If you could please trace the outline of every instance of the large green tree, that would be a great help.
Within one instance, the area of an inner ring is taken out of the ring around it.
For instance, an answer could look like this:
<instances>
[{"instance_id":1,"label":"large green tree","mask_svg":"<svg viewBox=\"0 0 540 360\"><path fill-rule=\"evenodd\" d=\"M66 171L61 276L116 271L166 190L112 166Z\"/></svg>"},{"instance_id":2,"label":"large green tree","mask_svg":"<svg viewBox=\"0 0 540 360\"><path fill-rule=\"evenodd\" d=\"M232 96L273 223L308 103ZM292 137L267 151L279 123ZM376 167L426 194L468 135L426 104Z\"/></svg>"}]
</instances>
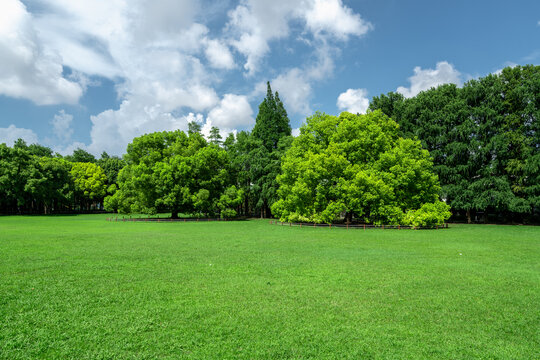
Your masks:
<instances>
[{"instance_id":1,"label":"large green tree","mask_svg":"<svg viewBox=\"0 0 540 360\"><path fill-rule=\"evenodd\" d=\"M250 170L251 196L254 202L255 210L260 211L261 217L271 217L270 207L277 199L276 193L277 187L276 178L280 171L281 156L283 155L284 151L291 142L291 131L290 122L283 104L279 97L278 91L273 95L269 81L267 84L267 93L265 98L259 106L259 111L256 119L256 123L251 134L254 141L251 143L252 147L249 152L250 164L249 168Z\"/></svg>"},{"instance_id":2,"label":"large green tree","mask_svg":"<svg viewBox=\"0 0 540 360\"><path fill-rule=\"evenodd\" d=\"M487 213L493 213L508 219L523 219L524 214L533 214L540 194L538 185L539 169L537 155L540 147L538 137L540 106L540 66L517 66L503 69L500 74L492 74L477 80L471 80L458 89L455 85L444 85L422 92L409 100L398 94L392 93L374 98L370 106L371 110L380 109L400 124L401 134L406 137L419 139L434 158L434 169L441 181L441 196L446 199L454 211L464 211L470 223L474 213L482 214L487 221Z\"/></svg>"},{"instance_id":3,"label":"large green tree","mask_svg":"<svg viewBox=\"0 0 540 360\"><path fill-rule=\"evenodd\" d=\"M272 208L273 213L284 221L302 221L322 223L330 223L337 220L343 215L349 221L355 217L362 221L385 224L415 223L422 214L418 211L434 213L432 225L442 223L449 215L447 206L438 200L439 184L428 152L421 147L420 142L399 137L397 124L378 110L364 115L355 115L345 112L338 116L334 116L318 113L307 119L283 160L282 168L283 174L277 177L279 201L275 202ZM425 209L424 204L432 204L432 209Z\"/></svg>"},{"instance_id":4,"label":"large green tree","mask_svg":"<svg viewBox=\"0 0 540 360\"><path fill-rule=\"evenodd\" d=\"M208 143L196 128L187 135L180 131L152 133L135 138L128 146L126 157L127 165L119 173L119 190L105 201L108 208L125 212L141 212L153 213L163 210L170 211L174 219L180 213L194 213L207 216L227 209L236 203L238 196L232 196L236 189L228 189L229 199L220 199L231 184L229 155L226 150L216 144ZM229 211L227 216L233 213Z\"/></svg>"}]
</instances>

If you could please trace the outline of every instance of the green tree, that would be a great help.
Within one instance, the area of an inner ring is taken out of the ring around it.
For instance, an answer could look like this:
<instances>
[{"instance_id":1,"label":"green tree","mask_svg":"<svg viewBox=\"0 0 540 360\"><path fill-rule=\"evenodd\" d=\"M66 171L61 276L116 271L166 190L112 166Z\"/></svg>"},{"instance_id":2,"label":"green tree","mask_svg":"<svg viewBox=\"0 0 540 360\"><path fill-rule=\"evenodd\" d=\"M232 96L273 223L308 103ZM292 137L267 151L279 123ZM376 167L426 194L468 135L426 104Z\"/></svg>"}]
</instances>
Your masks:
<instances>
[{"instance_id":1,"label":"green tree","mask_svg":"<svg viewBox=\"0 0 540 360\"><path fill-rule=\"evenodd\" d=\"M276 199L277 185L275 181L276 177L279 173L281 157L284 151L284 147L292 141L282 139L291 136L291 131L290 122L284 107L277 92L274 95L269 82L267 82L267 93L265 98L259 106L259 111L256 119L256 123L251 134L254 141L250 143L254 146L250 149L249 156L251 162L249 166L250 172L250 179L251 189L250 193L255 205L255 209L260 211L261 217L267 217L271 216L270 207Z\"/></svg>"},{"instance_id":2,"label":"green tree","mask_svg":"<svg viewBox=\"0 0 540 360\"><path fill-rule=\"evenodd\" d=\"M411 210L418 210L427 203L437 204L424 210L441 211L448 208L444 203L438 205L438 193L440 189L437 177L433 172L432 162L428 152L422 148L419 141L400 138L398 132L398 125L379 110L365 115L355 115L344 112L339 117L318 113L309 118L300 130L300 136L295 138L282 163L282 174L276 178L280 186L278 192L280 198L272 207L273 213L283 221L302 221L331 223L343 216L349 221L356 217L364 221L380 224L398 224L407 222L406 213ZM435 225L446 216L432 216L437 222L428 225Z\"/></svg>"},{"instance_id":3,"label":"green tree","mask_svg":"<svg viewBox=\"0 0 540 360\"><path fill-rule=\"evenodd\" d=\"M103 169L94 163L86 162L77 162L72 164L70 174L74 184L76 202L80 203L82 207L89 209L92 202L101 202L106 194L107 186L107 179Z\"/></svg>"},{"instance_id":4,"label":"green tree","mask_svg":"<svg viewBox=\"0 0 540 360\"><path fill-rule=\"evenodd\" d=\"M73 184L70 175L70 164L63 159L47 157L36 157L33 158L32 167L30 171L30 175L25 186L25 191L32 196L32 201L37 206L42 206L44 214L48 214L53 210L59 210L59 208L70 206L68 197L73 189Z\"/></svg>"},{"instance_id":5,"label":"green tree","mask_svg":"<svg viewBox=\"0 0 540 360\"><path fill-rule=\"evenodd\" d=\"M219 212L218 202L221 195L230 182L230 162L227 152L222 148L214 144L209 144L199 132L192 131L188 135L180 131L147 134L136 138L128 146L126 157L127 165L120 172L118 178L119 187L115 194L105 201L109 209L125 212L141 211L151 213L163 210L170 211L173 218L177 218L179 213L194 213L207 216Z\"/></svg>"},{"instance_id":6,"label":"green tree","mask_svg":"<svg viewBox=\"0 0 540 360\"><path fill-rule=\"evenodd\" d=\"M96 159L95 156L84 150L80 148L78 148L72 153L74 154L65 156L65 160L72 162L83 162L96 163Z\"/></svg>"},{"instance_id":7,"label":"green tree","mask_svg":"<svg viewBox=\"0 0 540 360\"><path fill-rule=\"evenodd\" d=\"M209 138L210 143L214 144L215 145L220 145L223 143L222 138L221 134L220 136L220 131L218 127L213 126L210 131Z\"/></svg>"}]
</instances>

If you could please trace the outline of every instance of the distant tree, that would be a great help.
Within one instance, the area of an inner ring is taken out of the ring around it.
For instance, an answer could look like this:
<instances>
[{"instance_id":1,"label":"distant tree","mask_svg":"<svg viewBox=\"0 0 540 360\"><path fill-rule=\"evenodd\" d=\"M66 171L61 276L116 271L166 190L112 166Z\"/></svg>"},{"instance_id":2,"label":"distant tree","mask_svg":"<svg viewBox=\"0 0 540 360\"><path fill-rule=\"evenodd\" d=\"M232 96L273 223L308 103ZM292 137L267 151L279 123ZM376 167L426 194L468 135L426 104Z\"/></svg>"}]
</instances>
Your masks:
<instances>
[{"instance_id":1,"label":"distant tree","mask_svg":"<svg viewBox=\"0 0 540 360\"><path fill-rule=\"evenodd\" d=\"M277 92L274 97L269 81L267 83L267 94L264 100L259 106L259 111L257 116L255 125L252 132L252 136L256 139L260 140L265 148L270 152L278 147L279 140L284 136L291 136L291 131L290 122L286 112L280 99Z\"/></svg>"},{"instance_id":2,"label":"distant tree","mask_svg":"<svg viewBox=\"0 0 540 360\"><path fill-rule=\"evenodd\" d=\"M53 151L48 147L37 144L32 144L28 146L28 150L31 155L34 155L40 157L53 157Z\"/></svg>"},{"instance_id":3,"label":"distant tree","mask_svg":"<svg viewBox=\"0 0 540 360\"><path fill-rule=\"evenodd\" d=\"M221 145L223 143L222 138L221 134L220 136L220 131L218 127L213 126L210 131L209 138L210 143L217 145Z\"/></svg>"},{"instance_id":4,"label":"distant tree","mask_svg":"<svg viewBox=\"0 0 540 360\"><path fill-rule=\"evenodd\" d=\"M103 169L94 163L86 162L77 162L72 164L70 172L71 177L74 183L76 202L80 203L82 207L89 209L92 202L101 202L106 194L107 188L107 179Z\"/></svg>"},{"instance_id":5,"label":"distant tree","mask_svg":"<svg viewBox=\"0 0 540 360\"><path fill-rule=\"evenodd\" d=\"M96 159L93 155L86 151L80 148L77 148L73 153L72 155L68 155L64 158L68 161L76 163L77 162L83 162L96 163Z\"/></svg>"},{"instance_id":6,"label":"distant tree","mask_svg":"<svg viewBox=\"0 0 540 360\"><path fill-rule=\"evenodd\" d=\"M107 178L107 185L109 186L117 183L117 179L119 171L126 165L126 162L122 159L116 156L110 156L105 152L103 152L99 160L97 160L97 164L103 169Z\"/></svg>"},{"instance_id":7,"label":"distant tree","mask_svg":"<svg viewBox=\"0 0 540 360\"><path fill-rule=\"evenodd\" d=\"M12 149L4 144L0 144L0 192L3 196L0 196L0 203L2 207L11 211L16 211L20 213L22 209L31 202L31 197L25 190L26 185L31 174L32 166L32 158L23 139L18 139Z\"/></svg>"},{"instance_id":8,"label":"distant tree","mask_svg":"<svg viewBox=\"0 0 540 360\"><path fill-rule=\"evenodd\" d=\"M199 123L195 121L192 121L188 123L188 134L196 133L200 133L202 128L200 123Z\"/></svg>"},{"instance_id":9,"label":"distant tree","mask_svg":"<svg viewBox=\"0 0 540 360\"><path fill-rule=\"evenodd\" d=\"M68 196L73 190L73 183L70 177L70 164L63 159L47 157L34 157L29 177L25 186L25 191L31 195L36 206L41 205L43 208L43 213L48 214L54 209L58 210L59 207L69 206L69 201Z\"/></svg>"}]
</instances>

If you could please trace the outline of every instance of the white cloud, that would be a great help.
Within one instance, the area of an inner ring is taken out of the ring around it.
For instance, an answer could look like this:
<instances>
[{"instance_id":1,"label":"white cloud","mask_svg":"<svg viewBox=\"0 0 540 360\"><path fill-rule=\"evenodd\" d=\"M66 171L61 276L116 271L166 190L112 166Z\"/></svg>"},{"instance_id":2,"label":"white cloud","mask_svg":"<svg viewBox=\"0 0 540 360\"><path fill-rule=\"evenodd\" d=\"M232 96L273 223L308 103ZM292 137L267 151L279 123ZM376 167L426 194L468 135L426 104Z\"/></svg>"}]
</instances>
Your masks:
<instances>
[{"instance_id":1,"label":"white cloud","mask_svg":"<svg viewBox=\"0 0 540 360\"><path fill-rule=\"evenodd\" d=\"M343 5L342 0L315 0L310 2L312 4L303 15L308 27L314 34L319 35L326 33L331 35L339 39L346 40L350 35L360 36L364 35L373 27L370 23L363 20L358 14L354 14L351 9Z\"/></svg>"},{"instance_id":2,"label":"white cloud","mask_svg":"<svg viewBox=\"0 0 540 360\"><path fill-rule=\"evenodd\" d=\"M73 134L73 128L72 130L71 125L73 118L73 116L67 113L66 114L64 110L60 110L58 114L56 114L50 124L53 126L53 132L56 138L63 142L66 142L70 140Z\"/></svg>"},{"instance_id":3,"label":"white cloud","mask_svg":"<svg viewBox=\"0 0 540 360\"><path fill-rule=\"evenodd\" d=\"M206 56L211 65L215 68L222 69L227 69L229 70L235 67L234 59L228 47L219 41L217 40L209 40L207 43L207 47L205 51Z\"/></svg>"},{"instance_id":4,"label":"white cloud","mask_svg":"<svg viewBox=\"0 0 540 360\"><path fill-rule=\"evenodd\" d=\"M262 59L270 50L269 42L289 36L290 31L289 22L296 20L302 22L307 31L319 40L325 40L327 36L341 40L347 40L351 36L362 36L374 27L370 23L365 21L339 0L280 0L268 1L246 0L229 13L228 31L234 34L230 44L246 57L246 61L244 67L248 74L253 74L259 69Z\"/></svg>"},{"instance_id":5,"label":"white cloud","mask_svg":"<svg viewBox=\"0 0 540 360\"><path fill-rule=\"evenodd\" d=\"M282 99L286 108L291 112L299 114L306 115L311 112L309 101L312 96L312 88L310 83L310 79L306 76L305 72L298 68L294 68L280 75L271 81L271 85L274 91L278 91L281 99Z\"/></svg>"},{"instance_id":6,"label":"white cloud","mask_svg":"<svg viewBox=\"0 0 540 360\"><path fill-rule=\"evenodd\" d=\"M60 56L50 49L44 48L34 28L31 15L27 11L24 5L18 0L4 0L0 6L0 93L11 97L28 99L39 105L66 103L72 104L77 103L83 92L80 85L66 79L62 76L63 68Z\"/></svg>"},{"instance_id":7,"label":"white cloud","mask_svg":"<svg viewBox=\"0 0 540 360\"><path fill-rule=\"evenodd\" d=\"M253 111L248 101L246 96L230 94L225 94L219 105L212 109L208 114L207 121L211 122L212 126L216 126L225 129L233 129L233 128L250 126L254 124Z\"/></svg>"},{"instance_id":8,"label":"white cloud","mask_svg":"<svg viewBox=\"0 0 540 360\"><path fill-rule=\"evenodd\" d=\"M0 36L10 30L10 36L0 37L0 65L0 84L0 93L10 96L29 98L39 104L58 103L76 103L88 86L93 86L97 75L114 81L121 105L92 116L91 143L85 148L97 155L104 150L112 154L121 154L133 137L147 132L187 128L188 118L203 119L206 112L206 124L232 130L236 126L244 127L253 123L253 112L246 96L216 93L215 85L221 82L223 70L233 70L241 63L248 74L255 74L272 49L271 42L289 37L292 29L300 34L312 52L310 62L289 68L277 74L271 67L265 70L274 77L271 84L280 94L287 108L304 116L309 112L314 83L328 78L333 73L335 57L340 55L332 43L364 35L372 27L340 0L276 0L272 1L242 0L228 14L228 21L221 35L216 37L207 26L196 21L205 17L200 2L193 0L114 0L89 2L68 0L38 0L39 11L31 15L18 0L6 0L0 7ZM63 65L74 71L68 77L63 77ZM58 121L58 135L65 124ZM15 9L8 13L6 3ZM11 15L18 12L20 19ZM13 75L18 82L10 81Z\"/></svg>"},{"instance_id":9,"label":"white cloud","mask_svg":"<svg viewBox=\"0 0 540 360\"><path fill-rule=\"evenodd\" d=\"M349 89L345 92L341 93L338 97L337 101L337 105L339 109L353 113L357 113L364 114L369 106L369 100L367 97L367 89Z\"/></svg>"},{"instance_id":10,"label":"white cloud","mask_svg":"<svg viewBox=\"0 0 540 360\"><path fill-rule=\"evenodd\" d=\"M131 142L133 138L144 134L157 131L186 130L188 122L198 118L192 114L186 116L176 117L170 112L165 111L160 105L145 105L149 103L148 99L132 97L128 100L124 100L121 104L119 110L107 110L95 116L91 116L92 127L91 134L92 141L87 150L95 154L99 154L103 151L113 154L121 154L125 153L127 144Z\"/></svg>"},{"instance_id":11,"label":"white cloud","mask_svg":"<svg viewBox=\"0 0 540 360\"><path fill-rule=\"evenodd\" d=\"M12 146L16 140L20 138L24 140L28 144L38 143L38 138L36 134L32 130L23 128L19 128L12 124L5 128L0 128L0 143L4 143L9 146Z\"/></svg>"},{"instance_id":12,"label":"white cloud","mask_svg":"<svg viewBox=\"0 0 540 360\"><path fill-rule=\"evenodd\" d=\"M292 136L296 137L300 135L300 130L299 128L295 128L293 129L292 130Z\"/></svg>"},{"instance_id":13,"label":"white cloud","mask_svg":"<svg viewBox=\"0 0 540 360\"><path fill-rule=\"evenodd\" d=\"M461 85L461 73L455 69L453 65L445 61L436 63L436 69L423 69L420 67L415 67L414 71L414 75L409 78L410 86L409 88L403 87L398 87L397 92L401 93L407 98L416 96L420 92L443 84L450 83Z\"/></svg>"}]
</instances>

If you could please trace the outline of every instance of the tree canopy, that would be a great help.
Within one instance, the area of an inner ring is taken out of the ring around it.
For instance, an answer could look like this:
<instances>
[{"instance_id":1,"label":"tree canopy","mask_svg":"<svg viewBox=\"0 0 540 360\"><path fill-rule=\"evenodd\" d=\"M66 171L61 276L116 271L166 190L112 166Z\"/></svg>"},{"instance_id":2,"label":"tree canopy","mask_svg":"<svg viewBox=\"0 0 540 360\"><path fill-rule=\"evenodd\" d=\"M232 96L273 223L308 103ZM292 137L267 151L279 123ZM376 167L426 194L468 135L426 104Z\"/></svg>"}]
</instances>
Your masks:
<instances>
[{"instance_id":1,"label":"tree canopy","mask_svg":"<svg viewBox=\"0 0 540 360\"><path fill-rule=\"evenodd\" d=\"M402 136L419 139L434 158L434 169L441 181L441 194L455 211L463 211L471 222L473 212L482 213L487 221L487 213L494 213L504 217L521 218L526 214L532 215L539 206L540 190L539 182L540 170L539 162L540 144L539 138L540 116L540 67L528 65L504 68L500 74L491 74L483 78L469 81L461 88L448 84L422 92L415 97L407 99L398 94L392 93L374 98L370 105L371 110L379 109L399 123Z\"/></svg>"},{"instance_id":2,"label":"tree canopy","mask_svg":"<svg viewBox=\"0 0 540 360\"><path fill-rule=\"evenodd\" d=\"M414 223L421 214L419 210L432 213L433 220L427 225L435 225L444 222L450 214L446 205L438 200L440 187L428 152L422 148L420 142L399 137L397 124L378 110L364 115L355 115L345 112L338 116L317 113L308 119L283 159L282 168L283 173L277 177L279 199L272 207L272 212L283 221L329 223L338 220L343 214L349 221L355 216L363 221L379 224L395 224Z\"/></svg>"}]
</instances>

